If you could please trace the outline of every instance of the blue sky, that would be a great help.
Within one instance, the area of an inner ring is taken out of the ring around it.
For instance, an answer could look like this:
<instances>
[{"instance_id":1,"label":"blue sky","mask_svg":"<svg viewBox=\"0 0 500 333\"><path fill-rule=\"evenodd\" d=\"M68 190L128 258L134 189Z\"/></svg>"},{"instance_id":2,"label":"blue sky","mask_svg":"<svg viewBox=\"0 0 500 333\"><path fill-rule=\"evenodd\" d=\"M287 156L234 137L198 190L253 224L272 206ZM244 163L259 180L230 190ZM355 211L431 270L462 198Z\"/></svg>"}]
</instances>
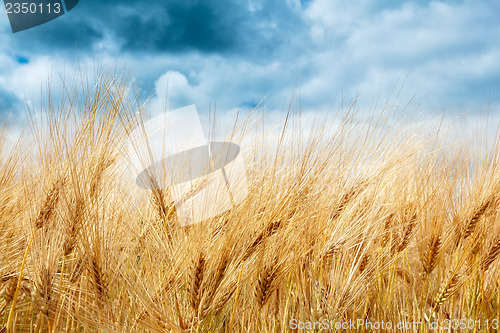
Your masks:
<instances>
[{"instance_id":1,"label":"blue sky","mask_svg":"<svg viewBox=\"0 0 500 333\"><path fill-rule=\"evenodd\" d=\"M344 99L348 102L360 93L360 108L368 110L374 98L383 100L396 97L402 84L402 91L398 98L404 102L414 96L423 113L449 112L460 113L467 110L478 115L485 114L490 104L492 112L499 112L500 98L500 2L483 0L445 1L420 1L260 0L199 1L195 0L150 1L133 0L111 1L82 0L68 14L39 27L13 34L4 10L0 11L0 112L16 117L24 111L26 98L36 101L51 72L53 81L76 72L80 63L91 69L105 62L127 65L146 95L155 91L161 96L168 89L173 108L195 103L201 112L216 104L218 112L249 108L266 96L265 110L283 110L296 84L303 110L335 111Z\"/></svg>"}]
</instances>

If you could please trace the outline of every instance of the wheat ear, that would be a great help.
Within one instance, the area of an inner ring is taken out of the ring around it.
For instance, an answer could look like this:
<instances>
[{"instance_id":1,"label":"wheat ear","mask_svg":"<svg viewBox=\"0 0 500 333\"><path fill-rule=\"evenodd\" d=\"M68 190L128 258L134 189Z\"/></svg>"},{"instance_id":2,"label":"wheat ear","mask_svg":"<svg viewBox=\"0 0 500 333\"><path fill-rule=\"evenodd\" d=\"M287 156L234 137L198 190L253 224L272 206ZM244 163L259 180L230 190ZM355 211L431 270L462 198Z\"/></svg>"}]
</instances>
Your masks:
<instances>
[{"instance_id":1,"label":"wheat ear","mask_svg":"<svg viewBox=\"0 0 500 333\"><path fill-rule=\"evenodd\" d=\"M436 268L438 256L440 252L442 243L441 239L441 235L435 235L435 234L431 236L424 255L421 261L422 261L423 269L426 274L429 274Z\"/></svg>"}]
</instances>

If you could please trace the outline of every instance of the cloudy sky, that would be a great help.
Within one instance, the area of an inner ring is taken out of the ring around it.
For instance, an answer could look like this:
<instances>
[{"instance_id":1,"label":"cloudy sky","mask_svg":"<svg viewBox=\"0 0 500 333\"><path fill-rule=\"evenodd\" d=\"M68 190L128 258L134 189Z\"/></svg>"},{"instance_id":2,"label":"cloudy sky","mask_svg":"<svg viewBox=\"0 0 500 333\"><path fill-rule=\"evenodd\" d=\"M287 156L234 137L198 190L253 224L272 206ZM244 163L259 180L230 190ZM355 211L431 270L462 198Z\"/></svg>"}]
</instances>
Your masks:
<instances>
[{"instance_id":1,"label":"cloudy sky","mask_svg":"<svg viewBox=\"0 0 500 333\"><path fill-rule=\"evenodd\" d=\"M79 4L64 16L40 26L13 34L5 10L0 10L0 113L15 116L23 112L27 99L36 99L52 72L53 81L77 71L79 63L91 68L102 63L127 64L145 95L156 92L160 95L168 91L174 108L195 103L201 112L216 104L218 112L250 108L266 96L265 107L268 111L285 109L295 85L303 110L335 111L343 101L348 102L360 94L360 108L369 109L374 99L385 100L396 97L404 101L414 96L421 113L443 112L485 114L491 104L491 112L499 112L500 98L500 2L493 0L396 1L286 0L171 0L153 1L131 0L80 0Z\"/></svg>"}]
</instances>

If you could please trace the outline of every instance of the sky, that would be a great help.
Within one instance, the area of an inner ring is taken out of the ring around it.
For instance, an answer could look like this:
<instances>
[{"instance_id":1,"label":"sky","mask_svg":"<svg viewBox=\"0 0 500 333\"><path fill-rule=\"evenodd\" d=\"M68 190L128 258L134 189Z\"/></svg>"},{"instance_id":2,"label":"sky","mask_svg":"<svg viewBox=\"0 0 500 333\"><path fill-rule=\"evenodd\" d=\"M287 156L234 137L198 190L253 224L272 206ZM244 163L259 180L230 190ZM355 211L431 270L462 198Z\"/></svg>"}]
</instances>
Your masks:
<instances>
[{"instance_id":1,"label":"sky","mask_svg":"<svg viewBox=\"0 0 500 333\"><path fill-rule=\"evenodd\" d=\"M444 112L454 114L467 113L477 116L500 112L500 2L493 0L396 1L286 0L171 0L153 1L131 0L80 0L77 6L66 14L43 25L13 34L5 10L0 10L0 114L21 120L27 104L37 106L41 87L62 77L69 77L83 67L91 69L102 64L126 65L145 96L160 98L168 93L173 108L195 104L201 113L216 105L219 115L236 110L247 110L256 105L265 97L264 106L266 112L286 110L294 89L302 109L333 112L359 95L359 108L369 113L374 100L400 99L404 103L411 98L423 115Z\"/></svg>"}]
</instances>

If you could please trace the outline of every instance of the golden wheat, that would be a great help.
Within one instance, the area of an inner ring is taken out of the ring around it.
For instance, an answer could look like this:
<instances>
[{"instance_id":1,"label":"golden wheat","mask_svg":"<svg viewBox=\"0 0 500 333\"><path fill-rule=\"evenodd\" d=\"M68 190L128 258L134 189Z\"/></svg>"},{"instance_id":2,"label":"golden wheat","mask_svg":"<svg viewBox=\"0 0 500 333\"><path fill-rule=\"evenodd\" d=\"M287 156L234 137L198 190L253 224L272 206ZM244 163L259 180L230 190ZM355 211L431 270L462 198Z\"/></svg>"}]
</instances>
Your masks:
<instances>
[{"instance_id":1,"label":"golden wheat","mask_svg":"<svg viewBox=\"0 0 500 333\"><path fill-rule=\"evenodd\" d=\"M136 96L127 96L127 76L102 72L94 84L84 82L58 106L51 102L44 112L46 120L31 119L32 137L23 145L22 137L14 149L1 148L0 167L0 332L296 332L291 323L347 322L359 319L374 322L427 322L448 319L492 320L500 316L500 269L495 265L500 255L498 193L500 181L499 136L479 157L465 145L456 150L432 135L404 134L396 128L404 123L397 111L383 113L367 126L355 103L338 111L337 121L320 121L305 141L299 105L292 101L279 133L252 131L264 124L258 111L236 125L230 140L241 139L242 155L247 163L248 197L228 211L200 223L181 228L175 207L169 188L139 189L125 180L127 176L120 163L128 158L121 149L132 129L142 124L148 115ZM37 156L26 154L33 145L37 147ZM430 134L439 132L437 128L423 131ZM355 333L366 328L347 328ZM434 332L424 325L421 332Z\"/></svg>"}]
</instances>

